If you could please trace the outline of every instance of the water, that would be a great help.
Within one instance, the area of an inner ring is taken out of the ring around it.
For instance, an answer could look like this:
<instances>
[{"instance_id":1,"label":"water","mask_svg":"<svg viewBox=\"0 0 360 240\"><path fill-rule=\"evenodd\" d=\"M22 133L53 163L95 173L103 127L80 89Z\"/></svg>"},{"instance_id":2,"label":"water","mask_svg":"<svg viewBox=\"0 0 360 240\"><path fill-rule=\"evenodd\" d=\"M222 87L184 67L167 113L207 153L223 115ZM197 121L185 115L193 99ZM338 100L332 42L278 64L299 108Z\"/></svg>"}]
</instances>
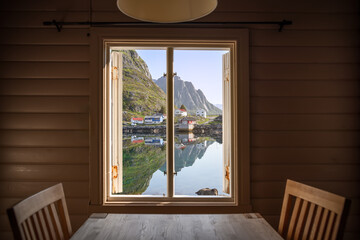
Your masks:
<instances>
[{"instance_id":1,"label":"water","mask_svg":"<svg viewBox=\"0 0 360 240\"><path fill-rule=\"evenodd\" d=\"M197 196L196 191L204 188L217 189L219 196L230 196L223 192L223 150L221 141L216 141L216 139L209 137L198 137L191 134L181 135L177 135L175 141L175 172L177 173L174 180L175 184L175 195L188 196ZM167 186L167 177L164 173L166 170L166 138L157 136L128 136L123 143L123 192L119 194L136 195L166 196Z\"/></svg>"}]
</instances>

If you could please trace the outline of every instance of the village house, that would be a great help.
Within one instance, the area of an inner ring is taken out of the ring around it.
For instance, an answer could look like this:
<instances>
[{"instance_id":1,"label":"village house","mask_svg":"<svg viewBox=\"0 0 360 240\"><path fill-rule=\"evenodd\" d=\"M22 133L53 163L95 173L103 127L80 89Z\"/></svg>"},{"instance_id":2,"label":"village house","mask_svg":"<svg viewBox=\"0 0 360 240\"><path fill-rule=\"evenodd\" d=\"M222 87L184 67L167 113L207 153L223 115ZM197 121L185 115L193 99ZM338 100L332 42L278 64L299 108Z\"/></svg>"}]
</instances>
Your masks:
<instances>
[{"instance_id":1,"label":"village house","mask_svg":"<svg viewBox=\"0 0 360 240\"><path fill-rule=\"evenodd\" d=\"M178 116L182 117L186 117L188 115L186 110L184 109L176 109L174 114L175 114L176 117L180 117Z\"/></svg>"},{"instance_id":2,"label":"village house","mask_svg":"<svg viewBox=\"0 0 360 240\"><path fill-rule=\"evenodd\" d=\"M164 119L162 115L160 116L152 115L154 116L145 116L145 124L158 124L162 123Z\"/></svg>"},{"instance_id":3,"label":"village house","mask_svg":"<svg viewBox=\"0 0 360 240\"><path fill-rule=\"evenodd\" d=\"M135 118L131 118L131 125L141 124L145 123L144 122L143 118L137 118L133 117Z\"/></svg>"},{"instance_id":4,"label":"village house","mask_svg":"<svg viewBox=\"0 0 360 240\"><path fill-rule=\"evenodd\" d=\"M196 116L200 116L201 117L206 118L207 115L206 110L202 109L200 109L196 111Z\"/></svg>"},{"instance_id":5,"label":"village house","mask_svg":"<svg viewBox=\"0 0 360 240\"><path fill-rule=\"evenodd\" d=\"M196 119L192 117L185 117L181 119L180 122L182 124L187 125L192 124L196 124Z\"/></svg>"}]
</instances>

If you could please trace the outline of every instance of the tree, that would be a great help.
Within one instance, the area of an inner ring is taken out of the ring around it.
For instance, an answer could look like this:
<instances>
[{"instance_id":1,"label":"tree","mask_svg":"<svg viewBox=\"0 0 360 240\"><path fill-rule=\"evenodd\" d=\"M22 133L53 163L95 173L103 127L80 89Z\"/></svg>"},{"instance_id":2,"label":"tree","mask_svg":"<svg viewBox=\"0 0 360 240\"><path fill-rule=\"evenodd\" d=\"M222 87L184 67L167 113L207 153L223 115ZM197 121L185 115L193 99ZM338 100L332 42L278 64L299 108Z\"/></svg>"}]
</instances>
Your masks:
<instances>
[{"instance_id":1,"label":"tree","mask_svg":"<svg viewBox=\"0 0 360 240\"><path fill-rule=\"evenodd\" d=\"M180 107L180 109L182 109L186 110L186 107L182 104Z\"/></svg>"}]
</instances>

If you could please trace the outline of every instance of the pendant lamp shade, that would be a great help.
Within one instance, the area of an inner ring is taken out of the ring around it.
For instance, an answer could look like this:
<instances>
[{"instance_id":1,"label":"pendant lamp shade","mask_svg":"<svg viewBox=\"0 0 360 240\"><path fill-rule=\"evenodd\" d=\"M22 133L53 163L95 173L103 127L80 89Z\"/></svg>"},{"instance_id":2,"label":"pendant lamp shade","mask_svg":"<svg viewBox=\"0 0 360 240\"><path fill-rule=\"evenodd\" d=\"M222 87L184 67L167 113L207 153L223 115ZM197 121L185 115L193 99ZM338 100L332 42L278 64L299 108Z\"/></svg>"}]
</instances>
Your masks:
<instances>
[{"instance_id":1,"label":"pendant lamp shade","mask_svg":"<svg viewBox=\"0 0 360 240\"><path fill-rule=\"evenodd\" d=\"M165 23L171 23L184 22L194 20L200 18L209 14L214 11L217 5L217 0L117 0L117 5L121 12L130 17L140 20L148 22Z\"/></svg>"}]
</instances>

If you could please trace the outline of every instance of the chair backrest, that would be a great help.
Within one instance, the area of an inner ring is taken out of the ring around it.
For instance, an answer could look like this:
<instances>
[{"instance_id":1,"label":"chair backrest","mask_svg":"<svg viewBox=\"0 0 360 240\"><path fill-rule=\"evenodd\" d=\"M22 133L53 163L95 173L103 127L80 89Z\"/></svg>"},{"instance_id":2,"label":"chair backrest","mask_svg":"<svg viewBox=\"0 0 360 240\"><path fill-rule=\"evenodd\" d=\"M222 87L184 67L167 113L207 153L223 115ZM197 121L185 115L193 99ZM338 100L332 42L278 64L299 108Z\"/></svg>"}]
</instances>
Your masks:
<instances>
[{"instance_id":1,"label":"chair backrest","mask_svg":"<svg viewBox=\"0 0 360 240\"><path fill-rule=\"evenodd\" d=\"M7 211L15 239L23 239L21 240L30 239L69 239L72 233L65 197L62 184L60 183L27 198L14 206Z\"/></svg>"},{"instance_id":2,"label":"chair backrest","mask_svg":"<svg viewBox=\"0 0 360 240\"><path fill-rule=\"evenodd\" d=\"M344 197L328 192L303 184L291 180L287 180L281 213L278 232L286 239L336 239L346 199Z\"/></svg>"}]
</instances>

